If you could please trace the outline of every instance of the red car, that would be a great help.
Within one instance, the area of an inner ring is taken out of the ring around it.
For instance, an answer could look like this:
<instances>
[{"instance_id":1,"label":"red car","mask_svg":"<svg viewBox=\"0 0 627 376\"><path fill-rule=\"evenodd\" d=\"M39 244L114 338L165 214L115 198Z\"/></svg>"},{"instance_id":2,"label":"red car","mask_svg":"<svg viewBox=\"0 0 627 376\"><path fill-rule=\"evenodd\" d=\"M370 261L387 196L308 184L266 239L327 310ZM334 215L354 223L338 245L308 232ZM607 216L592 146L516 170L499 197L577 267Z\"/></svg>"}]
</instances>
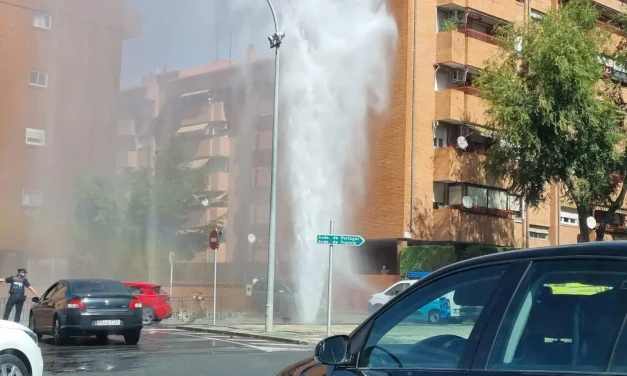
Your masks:
<instances>
[{"instance_id":1,"label":"red car","mask_svg":"<svg viewBox=\"0 0 627 376\"><path fill-rule=\"evenodd\" d=\"M123 282L131 292L139 299L143 306L143 325L146 326L150 325L155 322L159 322L172 316L172 309L169 295L162 290L160 285L144 282Z\"/></svg>"}]
</instances>

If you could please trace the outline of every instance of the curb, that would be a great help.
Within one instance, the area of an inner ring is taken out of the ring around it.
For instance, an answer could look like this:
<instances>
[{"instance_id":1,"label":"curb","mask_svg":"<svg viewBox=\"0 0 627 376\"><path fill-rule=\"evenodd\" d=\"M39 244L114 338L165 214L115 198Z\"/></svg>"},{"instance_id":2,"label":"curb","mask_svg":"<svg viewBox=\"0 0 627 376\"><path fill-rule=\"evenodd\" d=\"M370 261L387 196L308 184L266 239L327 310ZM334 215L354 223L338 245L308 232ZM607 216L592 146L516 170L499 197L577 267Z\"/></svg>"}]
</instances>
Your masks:
<instances>
[{"instance_id":1,"label":"curb","mask_svg":"<svg viewBox=\"0 0 627 376\"><path fill-rule=\"evenodd\" d=\"M265 334L260 334L237 331L236 330L204 328L196 327L183 326L179 325L174 328L191 332L206 333L219 334L223 334L247 338L261 339L275 342L282 343L304 345L310 345L317 344L318 341L311 341L279 337L271 335Z\"/></svg>"}]
</instances>

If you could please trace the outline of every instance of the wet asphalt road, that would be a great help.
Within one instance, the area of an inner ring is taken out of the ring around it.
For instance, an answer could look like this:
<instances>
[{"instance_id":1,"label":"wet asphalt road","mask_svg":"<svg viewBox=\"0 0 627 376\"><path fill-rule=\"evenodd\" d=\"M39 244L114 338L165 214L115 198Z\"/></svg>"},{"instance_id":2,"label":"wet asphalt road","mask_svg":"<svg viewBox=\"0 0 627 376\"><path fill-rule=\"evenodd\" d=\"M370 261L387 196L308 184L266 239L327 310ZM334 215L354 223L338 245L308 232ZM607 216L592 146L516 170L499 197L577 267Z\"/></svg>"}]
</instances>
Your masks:
<instances>
[{"instance_id":1,"label":"wet asphalt road","mask_svg":"<svg viewBox=\"0 0 627 376\"><path fill-rule=\"evenodd\" d=\"M130 375L137 376L182 375L274 375L289 364L313 354L313 347L278 343L261 340L195 333L166 328L145 328L138 346L126 346L122 337L110 337L107 342L99 342L96 338L74 339L66 346L58 347L51 344L51 338L45 336L40 343L44 360L44 375L70 374L75 375Z\"/></svg>"}]
</instances>

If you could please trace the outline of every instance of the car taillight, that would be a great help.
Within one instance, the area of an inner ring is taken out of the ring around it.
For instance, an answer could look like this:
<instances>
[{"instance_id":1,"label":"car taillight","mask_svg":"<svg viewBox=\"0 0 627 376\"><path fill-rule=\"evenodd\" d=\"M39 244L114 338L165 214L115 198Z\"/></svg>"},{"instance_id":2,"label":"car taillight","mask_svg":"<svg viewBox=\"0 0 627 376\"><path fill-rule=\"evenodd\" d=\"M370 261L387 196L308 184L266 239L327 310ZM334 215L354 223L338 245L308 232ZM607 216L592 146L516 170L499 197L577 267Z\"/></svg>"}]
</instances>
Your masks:
<instances>
[{"instance_id":1,"label":"car taillight","mask_svg":"<svg viewBox=\"0 0 627 376\"><path fill-rule=\"evenodd\" d=\"M76 309L83 310L86 308L81 300L82 299L73 299L68 302L67 307L69 309Z\"/></svg>"},{"instance_id":2,"label":"car taillight","mask_svg":"<svg viewBox=\"0 0 627 376\"><path fill-rule=\"evenodd\" d=\"M447 302L446 307L450 309L451 307L450 300L447 300Z\"/></svg>"},{"instance_id":3,"label":"car taillight","mask_svg":"<svg viewBox=\"0 0 627 376\"><path fill-rule=\"evenodd\" d=\"M130 304L130 308L133 309L141 308L143 307L141 302L137 299L136 298L132 300Z\"/></svg>"}]
</instances>

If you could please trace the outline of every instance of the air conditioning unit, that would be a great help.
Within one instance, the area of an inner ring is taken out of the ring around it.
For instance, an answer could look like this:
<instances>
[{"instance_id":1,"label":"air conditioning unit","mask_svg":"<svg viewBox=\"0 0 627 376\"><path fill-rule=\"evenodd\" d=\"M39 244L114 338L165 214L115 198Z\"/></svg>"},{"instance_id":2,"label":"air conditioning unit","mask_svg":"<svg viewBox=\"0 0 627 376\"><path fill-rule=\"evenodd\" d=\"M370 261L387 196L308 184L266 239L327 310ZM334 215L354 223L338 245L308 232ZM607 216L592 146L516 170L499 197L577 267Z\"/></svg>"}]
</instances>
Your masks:
<instances>
[{"instance_id":1,"label":"air conditioning unit","mask_svg":"<svg viewBox=\"0 0 627 376\"><path fill-rule=\"evenodd\" d=\"M466 82L467 71L457 70L453 70L452 75L452 81L453 83L457 83Z\"/></svg>"},{"instance_id":2,"label":"air conditioning unit","mask_svg":"<svg viewBox=\"0 0 627 376\"><path fill-rule=\"evenodd\" d=\"M461 10L455 10L451 12L451 17L453 21L460 24L464 24L465 22L465 12Z\"/></svg>"}]
</instances>

